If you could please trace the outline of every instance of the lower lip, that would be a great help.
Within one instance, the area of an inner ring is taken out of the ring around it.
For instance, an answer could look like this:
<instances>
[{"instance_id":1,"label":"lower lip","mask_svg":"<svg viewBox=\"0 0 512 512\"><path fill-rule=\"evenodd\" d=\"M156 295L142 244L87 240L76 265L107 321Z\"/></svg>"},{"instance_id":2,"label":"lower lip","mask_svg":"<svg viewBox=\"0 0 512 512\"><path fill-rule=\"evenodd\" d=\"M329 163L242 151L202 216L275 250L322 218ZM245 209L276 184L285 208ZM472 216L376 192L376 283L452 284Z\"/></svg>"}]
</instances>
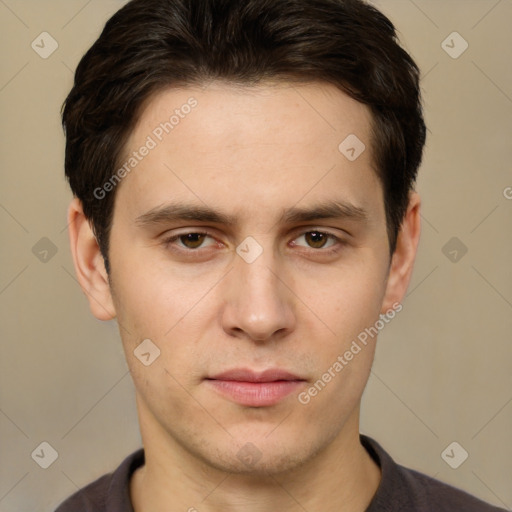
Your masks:
<instances>
[{"instance_id":1,"label":"lower lip","mask_svg":"<svg viewBox=\"0 0 512 512\"><path fill-rule=\"evenodd\" d=\"M305 381L293 380L266 382L256 382L234 381L208 379L207 381L220 393L237 403L244 406L259 407L275 405L287 396L296 391Z\"/></svg>"}]
</instances>

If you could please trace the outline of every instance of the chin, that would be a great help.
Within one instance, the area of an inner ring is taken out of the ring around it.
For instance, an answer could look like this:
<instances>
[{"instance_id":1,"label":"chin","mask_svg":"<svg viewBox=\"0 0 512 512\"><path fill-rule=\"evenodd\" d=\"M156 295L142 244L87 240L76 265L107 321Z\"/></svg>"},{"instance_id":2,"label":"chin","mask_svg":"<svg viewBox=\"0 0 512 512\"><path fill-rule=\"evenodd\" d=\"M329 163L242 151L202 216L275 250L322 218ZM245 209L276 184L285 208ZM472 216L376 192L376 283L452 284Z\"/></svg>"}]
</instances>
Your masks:
<instances>
[{"instance_id":1,"label":"chin","mask_svg":"<svg viewBox=\"0 0 512 512\"><path fill-rule=\"evenodd\" d=\"M292 435L286 439L277 437L271 441L261 437L253 441L239 440L233 439L229 446L211 446L196 453L206 464L223 472L254 477L266 477L289 473L300 468L317 455L324 447L324 443L305 440L303 436L294 440Z\"/></svg>"}]
</instances>

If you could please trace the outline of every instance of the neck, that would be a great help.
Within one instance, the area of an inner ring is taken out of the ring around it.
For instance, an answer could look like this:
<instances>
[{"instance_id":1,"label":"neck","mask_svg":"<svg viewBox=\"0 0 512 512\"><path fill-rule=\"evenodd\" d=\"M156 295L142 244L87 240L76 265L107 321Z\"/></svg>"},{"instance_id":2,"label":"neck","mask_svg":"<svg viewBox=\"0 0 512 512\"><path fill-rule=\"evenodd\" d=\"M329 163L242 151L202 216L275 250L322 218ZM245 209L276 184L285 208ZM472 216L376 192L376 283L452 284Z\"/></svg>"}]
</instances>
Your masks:
<instances>
[{"instance_id":1,"label":"neck","mask_svg":"<svg viewBox=\"0 0 512 512\"><path fill-rule=\"evenodd\" d=\"M133 474L130 491L135 512L150 510L157 512L175 512L179 511L198 512L269 512L281 509L290 512L302 512L306 510L321 510L325 512L365 512L380 483L380 470L361 444L359 438L359 406L332 442L322 451L299 467L285 473L269 474L229 473L215 467L187 451L155 423L141 421L141 429L145 452L145 465Z\"/></svg>"}]
</instances>

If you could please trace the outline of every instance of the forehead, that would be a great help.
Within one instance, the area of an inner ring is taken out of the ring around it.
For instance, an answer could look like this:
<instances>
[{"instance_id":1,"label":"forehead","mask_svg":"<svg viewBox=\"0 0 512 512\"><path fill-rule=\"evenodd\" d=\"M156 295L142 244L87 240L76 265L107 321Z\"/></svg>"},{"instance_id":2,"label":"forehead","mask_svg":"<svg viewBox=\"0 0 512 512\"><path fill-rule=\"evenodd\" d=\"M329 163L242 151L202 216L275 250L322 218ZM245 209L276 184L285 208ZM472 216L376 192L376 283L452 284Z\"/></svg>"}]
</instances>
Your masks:
<instances>
[{"instance_id":1,"label":"forehead","mask_svg":"<svg viewBox=\"0 0 512 512\"><path fill-rule=\"evenodd\" d=\"M271 129L279 127L280 142L298 143L303 140L312 145L320 139L325 140L337 132L338 137L349 130L367 140L372 118L369 108L355 100L333 85L323 82L300 84L279 81L265 82L255 85L239 85L228 82L215 81L201 87L185 87L164 89L146 100L130 140L139 139L143 136L152 133L158 140L179 127L184 139L189 133L190 124L196 124L199 117L204 139L188 137L189 142L205 148L211 146L218 148L218 139L228 136L234 144L250 137L253 142L269 142L277 134Z\"/></svg>"},{"instance_id":2,"label":"forehead","mask_svg":"<svg viewBox=\"0 0 512 512\"><path fill-rule=\"evenodd\" d=\"M364 197L376 184L371 148L371 115L369 109L332 85L320 83L303 84L267 83L254 86L236 86L226 83L213 82L207 86L166 89L153 97L147 102L126 145L122 164L137 157L136 165L123 180L120 195L130 195L130 208L136 213L172 199L189 202L191 198L201 203L229 203L231 208L241 208L249 202L259 202L260 206L288 202L296 204L308 195L322 199L336 191L355 202L369 202Z\"/></svg>"}]
</instances>

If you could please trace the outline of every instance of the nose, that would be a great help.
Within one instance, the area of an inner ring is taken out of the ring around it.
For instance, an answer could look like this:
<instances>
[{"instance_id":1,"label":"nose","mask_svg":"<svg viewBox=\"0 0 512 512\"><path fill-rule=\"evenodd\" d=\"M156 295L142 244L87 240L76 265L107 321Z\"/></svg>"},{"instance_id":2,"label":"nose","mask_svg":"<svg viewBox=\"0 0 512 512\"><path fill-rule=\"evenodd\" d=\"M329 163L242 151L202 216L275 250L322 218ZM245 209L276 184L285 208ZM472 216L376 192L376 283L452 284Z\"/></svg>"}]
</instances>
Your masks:
<instances>
[{"instance_id":1,"label":"nose","mask_svg":"<svg viewBox=\"0 0 512 512\"><path fill-rule=\"evenodd\" d=\"M232 270L224 283L225 288L224 293L225 300L222 315L222 325L225 332L232 336L261 342L277 340L287 335L295 329L296 321L295 307L293 299L293 293L286 283L282 269L271 249L265 250L256 260L250 263L237 256Z\"/></svg>"}]
</instances>

